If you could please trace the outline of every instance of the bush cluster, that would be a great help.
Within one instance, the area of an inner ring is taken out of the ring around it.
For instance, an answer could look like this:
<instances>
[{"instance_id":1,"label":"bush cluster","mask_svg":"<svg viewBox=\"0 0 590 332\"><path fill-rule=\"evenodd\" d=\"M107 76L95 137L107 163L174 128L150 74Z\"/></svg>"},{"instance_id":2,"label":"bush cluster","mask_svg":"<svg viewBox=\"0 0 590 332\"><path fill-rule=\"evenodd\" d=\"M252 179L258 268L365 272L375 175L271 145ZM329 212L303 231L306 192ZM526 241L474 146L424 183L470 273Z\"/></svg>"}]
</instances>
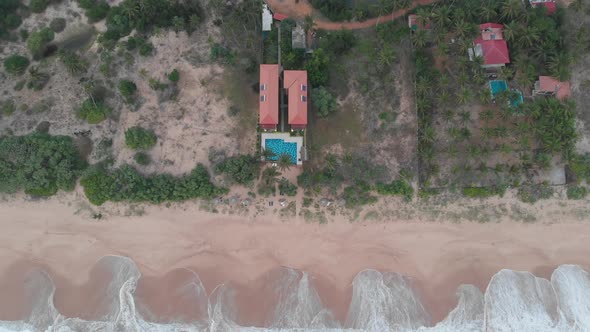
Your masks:
<instances>
[{"instance_id":1,"label":"bush cluster","mask_svg":"<svg viewBox=\"0 0 590 332\"><path fill-rule=\"evenodd\" d=\"M370 204L377 202L377 197L370 194L371 188L369 184L363 183L358 183L355 185L346 187L343 192L341 197L345 200L346 207L352 208L365 205Z\"/></svg>"},{"instance_id":2,"label":"bush cluster","mask_svg":"<svg viewBox=\"0 0 590 332\"><path fill-rule=\"evenodd\" d=\"M78 0L79 6L85 10L85 14L88 19L90 23L97 22L105 18L109 11L110 7L105 1L101 0Z\"/></svg>"},{"instance_id":3,"label":"bush cluster","mask_svg":"<svg viewBox=\"0 0 590 332\"><path fill-rule=\"evenodd\" d=\"M0 192L12 193L24 189L27 194L42 196L51 196L59 190L73 190L77 178L86 165L80 156L71 137L65 136L50 136L46 134L37 133L25 136L16 136L0 137Z\"/></svg>"},{"instance_id":4,"label":"bush cluster","mask_svg":"<svg viewBox=\"0 0 590 332\"><path fill-rule=\"evenodd\" d=\"M323 87L318 88L313 90L312 103L316 111L317 117L325 117L336 111L338 106L337 102L335 97L330 91Z\"/></svg>"},{"instance_id":5,"label":"bush cluster","mask_svg":"<svg viewBox=\"0 0 590 332\"><path fill-rule=\"evenodd\" d=\"M407 182L403 180L395 180L388 184L382 183L378 183L376 186L376 190L379 194L384 195L399 195L403 197L407 200L411 200L414 190L412 186Z\"/></svg>"},{"instance_id":6,"label":"bush cluster","mask_svg":"<svg viewBox=\"0 0 590 332\"><path fill-rule=\"evenodd\" d=\"M65 29L66 25L66 20L63 18L54 18L50 23L49 28L56 33L62 32Z\"/></svg>"},{"instance_id":7,"label":"bush cluster","mask_svg":"<svg viewBox=\"0 0 590 332\"><path fill-rule=\"evenodd\" d=\"M259 160L255 156L249 155L240 155L225 159L215 167L215 171L221 174L225 174L235 182L241 184L246 184L251 182L258 178L260 169Z\"/></svg>"},{"instance_id":8,"label":"bush cluster","mask_svg":"<svg viewBox=\"0 0 590 332\"><path fill-rule=\"evenodd\" d=\"M111 109L100 101L93 101L92 99L88 99L83 102L81 107L78 111L79 117L85 120L90 124L96 124L101 122L106 119L108 115L112 114L112 109Z\"/></svg>"},{"instance_id":9,"label":"bush cluster","mask_svg":"<svg viewBox=\"0 0 590 332\"><path fill-rule=\"evenodd\" d=\"M44 11L46 11L45 10L49 4L48 0L31 0L29 5L29 9L33 12L36 13L40 13Z\"/></svg>"},{"instance_id":10,"label":"bush cluster","mask_svg":"<svg viewBox=\"0 0 590 332\"><path fill-rule=\"evenodd\" d=\"M171 82L176 83L178 82L180 78L180 74L178 70L176 69L173 70L173 71L168 74L168 78Z\"/></svg>"},{"instance_id":11,"label":"bush cluster","mask_svg":"<svg viewBox=\"0 0 590 332\"><path fill-rule=\"evenodd\" d=\"M108 171L102 168L93 168L82 177L81 182L86 196L92 204L101 205L108 201L119 202L123 201L138 202L160 203L168 201L180 201L198 198L209 198L227 193L227 189L217 187L212 184L207 170L202 164L198 164L188 175L177 177L167 174L144 176L132 167L127 165L112 171Z\"/></svg>"},{"instance_id":12,"label":"bush cluster","mask_svg":"<svg viewBox=\"0 0 590 332\"><path fill-rule=\"evenodd\" d=\"M134 159L137 164L142 165L148 165L151 163L151 159L149 155L147 153L143 152L138 152L134 155Z\"/></svg>"},{"instance_id":13,"label":"bush cluster","mask_svg":"<svg viewBox=\"0 0 590 332\"><path fill-rule=\"evenodd\" d=\"M137 126L129 128L125 132L125 142L128 147L132 149L150 149L155 145L157 141L157 137L153 131Z\"/></svg>"},{"instance_id":14,"label":"bush cluster","mask_svg":"<svg viewBox=\"0 0 590 332\"><path fill-rule=\"evenodd\" d=\"M132 81L123 79L119 83L118 88L121 95L127 99L134 95L137 89L137 88L136 84Z\"/></svg>"},{"instance_id":15,"label":"bush cluster","mask_svg":"<svg viewBox=\"0 0 590 332\"><path fill-rule=\"evenodd\" d=\"M283 177L279 182L279 191L288 196L296 196L297 192L297 186L293 184Z\"/></svg>"},{"instance_id":16,"label":"bush cluster","mask_svg":"<svg viewBox=\"0 0 590 332\"><path fill-rule=\"evenodd\" d=\"M22 22L21 16L17 15L17 11L20 5L20 0L2 0L0 3L0 39L8 39L9 35L8 30L12 30L18 27Z\"/></svg>"},{"instance_id":17,"label":"bush cluster","mask_svg":"<svg viewBox=\"0 0 590 332\"><path fill-rule=\"evenodd\" d=\"M16 54L8 57L4 60L4 67L7 72L12 75L20 75L24 74L26 70L30 63L29 59L20 55Z\"/></svg>"},{"instance_id":18,"label":"bush cluster","mask_svg":"<svg viewBox=\"0 0 590 332\"><path fill-rule=\"evenodd\" d=\"M47 48L47 44L54 39L54 33L51 29L47 28L42 28L42 29L31 32L28 37L27 42L27 46L33 55L34 58L40 58L43 54Z\"/></svg>"},{"instance_id":19,"label":"bush cluster","mask_svg":"<svg viewBox=\"0 0 590 332\"><path fill-rule=\"evenodd\" d=\"M571 186L567 188L567 195L568 199L572 199L577 200L582 199L586 197L588 193L588 191L585 187L577 186Z\"/></svg>"}]
</instances>

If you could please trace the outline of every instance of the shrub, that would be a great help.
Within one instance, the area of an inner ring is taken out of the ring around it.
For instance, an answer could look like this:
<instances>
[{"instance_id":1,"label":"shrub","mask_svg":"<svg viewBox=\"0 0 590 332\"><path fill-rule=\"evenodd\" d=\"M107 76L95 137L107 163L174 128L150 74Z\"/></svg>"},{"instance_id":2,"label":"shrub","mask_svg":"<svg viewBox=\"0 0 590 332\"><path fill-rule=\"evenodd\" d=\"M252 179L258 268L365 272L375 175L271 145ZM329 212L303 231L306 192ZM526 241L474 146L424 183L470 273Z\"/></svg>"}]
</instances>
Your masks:
<instances>
[{"instance_id":1,"label":"shrub","mask_svg":"<svg viewBox=\"0 0 590 332\"><path fill-rule=\"evenodd\" d=\"M29 59L23 56L16 54L17 55L12 55L8 57L4 60L4 67L6 71L10 74L15 75L22 75L26 70L30 63Z\"/></svg>"},{"instance_id":2,"label":"shrub","mask_svg":"<svg viewBox=\"0 0 590 332\"><path fill-rule=\"evenodd\" d=\"M48 0L31 0L29 5L29 9L33 12L36 13L40 13L44 11L47 7L49 3L48 4Z\"/></svg>"},{"instance_id":3,"label":"shrub","mask_svg":"<svg viewBox=\"0 0 590 332\"><path fill-rule=\"evenodd\" d=\"M22 18L18 15L12 13L5 16L3 22L4 25L8 30L12 30L18 28L22 23ZM2 23L0 20L0 24Z\"/></svg>"},{"instance_id":4,"label":"shrub","mask_svg":"<svg viewBox=\"0 0 590 332\"><path fill-rule=\"evenodd\" d=\"M150 157L147 153L143 152L138 152L134 155L134 159L137 164L142 165L148 165L151 163L151 159Z\"/></svg>"},{"instance_id":5,"label":"shrub","mask_svg":"<svg viewBox=\"0 0 590 332\"><path fill-rule=\"evenodd\" d=\"M43 89L50 79L50 75L46 73L39 71L38 67L34 66L29 69L29 81L27 84L27 88L35 91L39 91Z\"/></svg>"},{"instance_id":6,"label":"shrub","mask_svg":"<svg viewBox=\"0 0 590 332\"><path fill-rule=\"evenodd\" d=\"M254 156L246 155L237 156L231 157L218 164L215 168L215 172L226 174L234 181L240 184L246 184L255 180L258 176L260 169L259 160Z\"/></svg>"},{"instance_id":7,"label":"shrub","mask_svg":"<svg viewBox=\"0 0 590 332\"><path fill-rule=\"evenodd\" d=\"M588 191L585 187L575 186L571 186L567 188L567 195L568 199L572 199L577 200L582 199L586 197L588 193Z\"/></svg>"},{"instance_id":8,"label":"shrub","mask_svg":"<svg viewBox=\"0 0 590 332\"><path fill-rule=\"evenodd\" d=\"M275 168L271 167L265 169L262 173L261 179L258 185L258 194L267 197L271 195L275 196L276 192L276 176L281 175Z\"/></svg>"},{"instance_id":9,"label":"shrub","mask_svg":"<svg viewBox=\"0 0 590 332\"><path fill-rule=\"evenodd\" d=\"M494 189L483 187L469 187L467 188L463 188L462 191L463 195L467 197L474 198L485 198L493 196L497 194Z\"/></svg>"},{"instance_id":10,"label":"shrub","mask_svg":"<svg viewBox=\"0 0 590 332\"><path fill-rule=\"evenodd\" d=\"M168 74L168 78L170 81L174 83L178 82L180 78L180 74L178 70L176 69L175 69L170 73Z\"/></svg>"},{"instance_id":11,"label":"shrub","mask_svg":"<svg viewBox=\"0 0 590 332\"><path fill-rule=\"evenodd\" d=\"M318 48L312 55L305 65L311 85L316 87L323 86L327 84L329 79L329 67L330 59L321 48Z\"/></svg>"},{"instance_id":12,"label":"shrub","mask_svg":"<svg viewBox=\"0 0 590 332\"><path fill-rule=\"evenodd\" d=\"M28 38L29 34L28 30L24 29L20 29L22 30L19 30L19 34L21 38L22 41L26 41Z\"/></svg>"},{"instance_id":13,"label":"shrub","mask_svg":"<svg viewBox=\"0 0 590 332\"><path fill-rule=\"evenodd\" d=\"M235 59L234 58L235 56L231 50L218 43L214 43L211 47L210 56L210 60L220 62L226 64L233 64Z\"/></svg>"},{"instance_id":14,"label":"shrub","mask_svg":"<svg viewBox=\"0 0 590 332\"><path fill-rule=\"evenodd\" d=\"M322 38L320 47L323 49L328 50L333 54L338 55L345 54L356 45L356 38L354 34L351 30L339 30L337 31L333 31L327 34Z\"/></svg>"},{"instance_id":15,"label":"shrub","mask_svg":"<svg viewBox=\"0 0 590 332\"><path fill-rule=\"evenodd\" d=\"M88 62L76 53L72 51L66 50L68 51L60 51L59 58L66 68L66 69L70 74L75 75L85 73L88 69Z\"/></svg>"},{"instance_id":16,"label":"shrub","mask_svg":"<svg viewBox=\"0 0 590 332\"><path fill-rule=\"evenodd\" d=\"M3 103L2 104L1 110L3 115L8 116L12 115L16 109L16 107L13 101L12 100L8 100Z\"/></svg>"},{"instance_id":17,"label":"shrub","mask_svg":"<svg viewBox=\"0 0 590 332\"><path fill-rule=\"evenodd\" d=\"M370 194L370 186L364 183L361 183L356 185L347 187L344 190L342 196L346 203L346 207L351 208L364 205L376 203L378 199Z\"/></svg>"},{"instance_id":18,"label":"shrub","mask_svg":"<svg viewBox=\"0 0 590 332\"><path fill-rule=\"evenodd\" d=\"M319 87L313 91L313 95L312 102L317 111L317 117L325 117L337 110L337 104L336 99L327 89L323 87Z\"/></svg>"},{"instance_id":19,"label":"shrub","mask_svg":"<svg viewBox=\"0 0 590 332\"><path fill-rule=\"evenodd\" d=\"M291 183L287 180L287 179L283 178L279 181L279 191L288 196L296 196L297 192L297 186Z\"/></svg>"},{"instance_id":20,"label":"shrub","mask_svg":"<svg viewBox=\"0 0 590 332\"><path fill-rule=\"evenodd\" d=\"M570 168L574 176L576 181L579 182L582 180L586 180L586 182L590 183L590 153L585 155L576 155L571 158L570 163Z\"/></svg>"},{"instance_id":21,"label":"shrub","mask_svg":"<svg viewBox=\"0 0 590 332\"><path fill-rule=\"evenodd\" d=\"M150 149L155 145L157 141L157 137L153 131L137 126L129 128L125 132L125 141L127 146L132 149Z\"/></svg>"},{"instance_id":22,"label":"shrub","mask_svg":"<svg viewBox=\"0 0 590 332\"><path fill-rule=\"evenodd\" d=\"M123 97L128 98L132 96L136 92L137 88L135 83L129 80L121 80L119 83L118 87L119 91Z\"/></svg>"},{"instance_id":23,"label":"shrub","mask_svg":"<svg viewBox=\"0 0 590 332\"><path fill-rule=\"evenodd\" d=\"M47 44L54 39L54 32L48 28L44 28L37 31L31 32L27 40L27 46L35 58L38 58L42 56L47 47Z\"/></svg>"},{"instance_id":24,"label":"shrub","mask_svg":"<svg viewBox=\"0 0 590 332\"><path fill-rule=\"evenodd\" d=\"M519 187L517 195L522 202L529 203L534 203L541 199L547 199L551 197L553 193L553 189L546 183L540 183L542 184L524 185Z\"/></svg>"},{"instance_id":25,"label":"shrub","mask_svg":"<svg viewBox=\"0 0 590 332\"><path fill-rule=\"evenodd\" d=\"M78 2L81 8L85 9L85 14L88 19L90 23L97 22L105 18L109 11L110 7L105 1L97 0L99 1L89 0L79 0Z\"/></svg>"},{"instance_id":26,"label":"shrub","mask_svg":"<svg viewBox=\"0 0 590 332\"><path fill-rule=\"evenodd\" d=\"M78 114L81 118L86 120L90 124L96 124L101 122L106 119L106 117L113 111L108 107L100 102L96 102L91 99L86 99L83 103L80 109L79 108Z\"/></svg>"},{"instance_id":27,"label":"shrub","mask_svg":"<svg viewBox=\"0 0 590 332\"><path fill-rule=\"evenodd\" d=\"M139 54L142 56L150 56L153 52L153 44L149 42L145 42L139 46Z\"/></svg>"},{"instance_id":28,"label":"shrub","mask_svg":"<svg viewBox=\"0 0 590 332\"><path fill-rule=\"evenodd\" d=\"M80 156L71 137L65 136L50 136L39 132L25 136L12 136L0 137L0 192L12 193L24 189L27 194L43 196L51 196L59 190L73 190L77 178L86 165Z\"/></svg>"},{"instance_id":29,"label":"shrub","mask_svg":"<svg viewBox=\"0 0 590 332\"><path fill-rule=\"evenodd\" d=\"M63 18L54 18L50 23L49 27L52 30L56 33L62 32L65 29L66 25L66 20Z\"/></svg>"},{"instance_id":30,"label":"shrub","mask_svg":"<svg viewBox=\"0 0 590 332\"><path fill-rule=\"evenodd\" d=\"M83 176L80 182L84 189L84 193L92 204L101 205L107 201L121 202L122 201L141 202L160 203L168 201L180 201L197 198L210 198L227 193L227 189L215 187L210 181L210 177L206 169L202 164L198 164L189 174L179 177L175 177L169 174L161 174L149 176L144 176L132 167L127 165L110 172L98 167L92 169Z\"/></svg>"},{"instance_id":31,"label":"shrub","mask_svg":"<svg viewBox=\"0 0 590 332\"><path fill-rule=\"evenodd\" d=\"M407 182L403 180L395 180L388 184L378 183L376 187L377 192L382 195L399 195L403 197L407 200L411 200L413 195L414 190L412 186Z\"/></svg>"}]
</instances>

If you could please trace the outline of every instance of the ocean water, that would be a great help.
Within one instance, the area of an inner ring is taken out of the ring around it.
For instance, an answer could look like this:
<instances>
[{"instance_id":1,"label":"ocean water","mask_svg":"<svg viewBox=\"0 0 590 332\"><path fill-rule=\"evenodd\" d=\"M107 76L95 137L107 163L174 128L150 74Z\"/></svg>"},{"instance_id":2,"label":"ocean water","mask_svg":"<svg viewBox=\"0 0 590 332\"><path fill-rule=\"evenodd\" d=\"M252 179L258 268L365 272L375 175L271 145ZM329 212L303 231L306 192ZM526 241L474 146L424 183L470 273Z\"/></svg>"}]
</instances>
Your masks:
<instances>
[{"instance_id":1,"label":"ocean water","mask_svg":"<svg viewBox=\"0 0 590 332\"><path fill-rule=\"evenodd\" d=\"M275 299L268 321L262 327L240 326L236 289L228 284L219 285L209 295L195 272L173 291L190 305L191 311L200 319L190 322L177 322L157 323L142 317L134 296L141 275L135 263L129 258L117 256L106 256L96 264L102 269L109 270L112 275L102 301L107 309L101 319L91 321L62 315L54 306L55 286L49 275L41 270L32 271L26 281L26 294L31 309L29 314L23 321L0 321L0 332L27 331L54 331L59 332L82 331L176 331L180 332L197 331L215 332L220 331L379 331L459 332L494 331L590 331L590 278L588 272L576 265L563 265L554 270L550 279L539 278L528 272L502 270L494 274L484 294L473 285L461 285L457 290L458 304L443 321L432 324L430 316L406 278L396 273L367 270L359 272L352 282L352 297L346 319L340 322L323 303L313 283L313 278L305 272L284 268L268 283ZM256 307L258 303L249 303L248 306Z\"/></svg>"}]
</instances>

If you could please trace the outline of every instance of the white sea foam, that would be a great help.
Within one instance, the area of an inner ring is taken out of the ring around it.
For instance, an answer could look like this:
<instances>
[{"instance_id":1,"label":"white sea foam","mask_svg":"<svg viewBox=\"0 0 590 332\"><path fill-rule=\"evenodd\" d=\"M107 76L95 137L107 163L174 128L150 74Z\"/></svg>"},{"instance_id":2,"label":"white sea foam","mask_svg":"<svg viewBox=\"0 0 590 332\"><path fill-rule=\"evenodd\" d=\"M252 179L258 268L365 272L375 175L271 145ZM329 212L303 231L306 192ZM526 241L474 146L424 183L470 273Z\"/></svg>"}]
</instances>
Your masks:
<instances>
[{"instance_id":1,"label":"white sea foam","mask_svg":"<svg viewBox=\"0 0 590 332\"><path fill-rule=\"evenodd\" d=\"M53 304L55 288L51 279L44 271L34 270L26 280L26 292L32 310L25 320L16 322L0 322L0 332L34 332L41 331L64 332L82 331L95 332L126 331L187 332L191 331L216 332L234 331L245 332L314 331L318 332L355 331L481 332L522 331L590 331L590 274L577 265L562 265L554 271L550 280L535 277L532 273L503 270L494 275L484 294L473 285L461 285L457 291L458 304L444 320L432 326L428 314L407 278L395 273L383 273L373 270L361 271L352 282L352 299L346 321L342 323L335 319L331 311L324 306L319 295L313 286L313 279L306 273L291 269L284 269L273 285L277 301L271 320L263 327L240 326L237 322L236 290L227 284L220 285L208 297L201 282L196 274L176 291L186 292L206 318L200 322L163 324L146 321L137 311L133 295L141 273L129 258L108 255L98 262L97 267L111 270L113 276L108 286L105 301L111 310L101 320L93 321L65 317L56 310Z\"/></svg>"}]
</instances>

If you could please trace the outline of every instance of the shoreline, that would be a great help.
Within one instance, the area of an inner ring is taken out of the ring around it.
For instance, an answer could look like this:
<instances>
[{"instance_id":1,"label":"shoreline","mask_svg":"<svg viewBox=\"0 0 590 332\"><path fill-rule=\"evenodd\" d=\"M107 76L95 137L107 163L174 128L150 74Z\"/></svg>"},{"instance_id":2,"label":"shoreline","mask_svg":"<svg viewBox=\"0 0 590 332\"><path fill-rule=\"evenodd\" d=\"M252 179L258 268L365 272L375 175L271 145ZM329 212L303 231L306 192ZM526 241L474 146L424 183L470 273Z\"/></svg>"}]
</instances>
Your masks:
<instances>
[{"instance_id":1,"label":"shoreline","mask_svg":"<svg viewBox=\"0 0 590 332\"><path fill-rule=\"evenodd\" d=\"M76 214L76 204L60 202L58 199L30 202L19 200L0 203L3 231L0 238L0 291L12 290L12 295L0 301L0 311L14 314L19 292L15 289L23 280L12 264L20 264L20 271L34 265L46 266L57 287L55 302L58 309L68 317L96 311L90 304L100 300L82 301L85 288L92 289L104 282L105 276L88 275L95 262L105 255L128 256L136 263L142 274L157 286L171 270L186 268L196 272L209 295L218 284L231 282L244 294L254 295L269 273L281 267L289 267L309 273L324 304L333 311L339 320L344 320L350 301L352 280L361 270L374 269L383 272L395 272L406 276L416 288L434 323L443 319L456 304L455 292L460 284L470 283L484 291L492 275L502 269L528 271L538 276L547 278L555 267L562 264L575 264L590 268L590 252L585 245L590 239L590 224L564 219L525 223L507 222L482 224L469 222L459 224L417 221L413 222L362 222L352 223L341 220L322 225L293 221L284 222L275 217L260 217L254 222L241 216L227 216L199 211L197 205L184 209L147 207L144 215L127 217L114 216L104 220L96 220ZM149 303L149 298L158 299L158 286L140 287ZM248 313L253 324L263 320L264 313Z\"/></svg>"}]
</instances>

